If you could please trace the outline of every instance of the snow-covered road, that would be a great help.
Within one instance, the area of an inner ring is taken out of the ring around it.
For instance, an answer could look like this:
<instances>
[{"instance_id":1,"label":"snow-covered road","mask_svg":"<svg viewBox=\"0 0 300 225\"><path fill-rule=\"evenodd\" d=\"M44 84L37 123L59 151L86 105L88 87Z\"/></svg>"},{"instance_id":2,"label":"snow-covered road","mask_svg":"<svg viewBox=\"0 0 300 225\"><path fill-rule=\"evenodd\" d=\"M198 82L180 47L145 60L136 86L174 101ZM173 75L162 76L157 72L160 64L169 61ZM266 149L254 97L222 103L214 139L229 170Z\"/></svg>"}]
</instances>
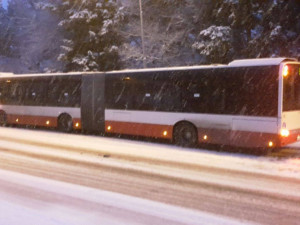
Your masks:
<instances>
[{"instance_id":1,"label":"snow-covered road","mask_svg":"<svg viewBox=\"0 0 300 225\"><path fill-rule=\"evenodd\" d=\"M81 225L92 224L115 225L126 224L131 225L144 224L167 225L165 224L180 225L214 224L233 225L242 224L242 222L227 218L197 211L182 208L148 200L142 199L82 186L41 178L0 170L0 224L11 225L19 224L26 225L38 224L47 225Z\"/></svg>"},{"instance_id":2,"label":"snow-covered road","mask_svg":"<svg viewBox=\"0 0 300 225\"><path fill-rule=\"evenodd\" d=\"M167 203L166 208L173 205L191 209L199 216L204 216L203 222L208 218L212 218L211 213L216 214L220 220L229 221L223 217L235 218L232 222L253 222L265 224L297 224L300 219L300 157L289 157L279 160L275 157L260 157L226 153L220 153L198 149L184 149L173 146L157 144L144 143L118 139L69 134L6 128L0 128L0 163L2 169L28 174L46 179L63 181L65 185L73 185L79 188L79 192L72 196L82 196L80 190L87 188L105 195L110 192L103 192L99 189L115 192L146 199L151 200L150 206L159 204L153 208L159 208L160 203L155 203L151 201ZM62 201L51 201L50 196L43 198L45 191L41 189L42 185L31 185L30 193L26 203L38 206L48 205L40 216L56 217L56 213L50 214L49 205L53 204L50 208L59 208L60 203L69 198L57 191L62 188L54 188L48 183L47 193L60 196ZM15 176L1 176L2 193L12 190L15 199L7 203L6 194L1 194L1 198L8 206L19 210L24 206L23 202L18 204L22 191L17 188L36 183L35 179L22 183L17 183L6 178ZM153 216L161 221L170 221L164 224L176 224L172 218L179 224L198 224L194 221L190 223L177 220L175 215L182 215L166 210L167 217ZM124 224L136 224L138 220L125 220L134 218L133 211L145 218L141 224L148 224L144 221L152 220L153 214L132 209L130 218L124 218ZM89 198L81 197L85 202L86 208L92 207ZM74 211L76 215L87 215L75 206ZM212 219L208 224L220 224ZM116 209L112 212L125 216ZM127 200L128 207L135 204ZM67 206L62 212L69 211ZM298 143L293 148L299 148ZM123 220L117 218L117 223Z\"/></svg>"}]
</instances>

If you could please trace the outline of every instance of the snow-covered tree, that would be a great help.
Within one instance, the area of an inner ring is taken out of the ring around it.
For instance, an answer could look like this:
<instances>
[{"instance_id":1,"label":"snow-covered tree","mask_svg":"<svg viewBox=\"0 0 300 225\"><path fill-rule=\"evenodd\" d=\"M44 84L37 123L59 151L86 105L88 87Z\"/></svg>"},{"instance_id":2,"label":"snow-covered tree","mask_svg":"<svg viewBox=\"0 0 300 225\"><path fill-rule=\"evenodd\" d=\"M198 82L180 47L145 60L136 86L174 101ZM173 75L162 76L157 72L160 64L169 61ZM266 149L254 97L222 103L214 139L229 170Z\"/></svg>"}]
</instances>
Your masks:
<instances>
[{"instance_id":1,"label":"snow-covered tree","mask_svg":"<svg viewBox=\"0 0 300 225\"><path fill-rule=\"evenodd\" d=\"M288 1L280 0L270 1L264 4L260 2L252 6L252 13L255 17L256 23L251 26L251 37L248 43L248 45L243 54L249 57L274 57L283 56L296 57L300 58L300 9L300 1L296 0L290 0Z\"/></svg>"},{"instance_id":2,"label":"snow-covered tree","mask_svg":"<svg viewBox=\"0 0 300 225\"><path fill-rule=\"evenodd\" d=\"M143 68L143 57L141 43L141 34L139 0L0 0L0 59L5 67L22 72L42 72L80 70L106 70L124 68ZM147 67L178 66L215 63L225 63L238 58L269 57L284 56L300 58L300 0L182 0L178 1L170 0L142 0L143 7L145 50Z\"/></svg>"},{"instance_id":3,"label":"snow-covered tree","mask_svg":"<svg viewBox=\"0 0 300 225\"><path fill-rule=\"evenodd\" d=\"M8 16L7 12L3 7L1 0L0 3L0 55L10 55L11 51L10 46L11 48L12 38L12 34L11 29L9 23L10 22Z\"/></svg>"},{"instance_id":4,"label":"snow-covered tree","mask_svg":"<svg viewBox=\"0 0 300 225\"><path fill-rule=\"evenodd\" d=\"M211 63L223 63L228 61L229 60L232 53L232 31L230 27L226 26L217 26L213 25L206 29L202 30L199 34L198 39L200 39L193 44L193 48L197 50L201 55L206 56Z\"/></svg>"},{"instance_id":5,"label":"snow-covered tree","mask_svg":"<svg viewBox=\"0 0 300 225\"><path fill-rule=\"evenodd\" d=\"M300 57L300 51L299 47L300 43L300 0L268 0L264 1L254 0L216 0L207 2L207 6L209 13L204 16L200 15L201 21L197 28L199 31L203 31L203 26L208 27L214 26L217 27L227 27L231 29L231 41L229 42L222 40L216 41L217 39L209 41L200 32L199 39L192 46L202 54L207 54L208 63L215 62L227 62L237 58L247 58L285 56L294 57ZM198 4L198 8L204 5L202 1ZM226 60L222 57L226 53ZM229 50L227 54L225 49ZM210 51L214 49L217 51Z\"/></svg>"},{"instance_id":6,"label":"snow-covered tree","mask_svg":"<svg viewBox=\"0 0 300 225\"><path fill-rule=\"evenodd\" d=\"M84 71L107 70L117 69L120 68L118 47L121 43L121 39L118 30L119 27L122 23L124 17L122 9L115 0L63 0L62 4L58 5L58 9L59 15L63 18L58 25L65 31L64 45L61 46L61 53L58 57L58 59L66 62L66 70L69 71L80 70Z\"/></svg>"},{"instance_id":7,"label":"snow-covered tree","mask_svg":"<svg viewBox=\"0 0 300 225\"><path fill-rule=\"evenodd\" d=\"M183 0L179 1L169 0L142 0L144 25L144 35L145 59L147 67L179 66L182 65L191 65L199 63L198 54L192 51L191 44L197 34L194 31L194 21L193 17L195 8L191 0ZM126 26L122 29L122 34L124 38L124 43L121 49L121 53L123 64L128 68L139 68L143 67L143 59L141 37L141 33L140 14L138 1L132 0L121 0L125 5L125 11L128 22ZM197 14L199 13L199 9L197 9Z\"/></svg>"}]
</instances>

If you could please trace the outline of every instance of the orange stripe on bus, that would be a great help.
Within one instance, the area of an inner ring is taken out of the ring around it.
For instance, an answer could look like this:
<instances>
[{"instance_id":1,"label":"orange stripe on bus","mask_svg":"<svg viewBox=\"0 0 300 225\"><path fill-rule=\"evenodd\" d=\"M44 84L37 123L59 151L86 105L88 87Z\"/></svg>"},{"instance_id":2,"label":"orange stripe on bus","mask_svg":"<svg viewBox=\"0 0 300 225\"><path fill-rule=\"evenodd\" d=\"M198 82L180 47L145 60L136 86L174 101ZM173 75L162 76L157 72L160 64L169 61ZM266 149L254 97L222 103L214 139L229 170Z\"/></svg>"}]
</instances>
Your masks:
<instances>
[{"instance_id":1,"label":"orange stripe on bus","mask_svg":"<svg viewBox=\"0 0 300 225\"><path fill-rule=\"evenodd\" d=\"M170 139L172 139L173 126L165 125L150 124L140 123L122 122L114 121L106 121L105 124L105 131L108 133L112 133L123 134L140 136L151 137Z\"/></svg>"},{"instance_id":2,"label":"orange stripe on bus","mask_svg":"<svg viewBox=\"0 0 300 225\"><path fill-rule=\"evenodd\" d=\"M266 147L270 141L277 147L281 145L278 134L266 133L258 132L230 130L212 129L198 128L198 139L200 143L204 143L219 144L235 146L255 148L256 147Z\"/></svg>"},{"instance_id":3,"label":"orange stripe on bus","mask_svg":"<svg viewBox=\"0 0 300 225\"><path fill-rule=\"evenodd\" d=\"M57 118L53 117L38 116L20 115L7 115L7 123L10 124L30 125L38 126L51 127L57 127Z\"/></svg>"},{"instance_id":4,"label":"orange stripe on bus","mask_svg":"<svg viewBox=\"0 0 300 225\"><path fill-rule=\"evenodd\" d=\"M7 123L10 124L29 125L36 126L49 127L53 128L57 127L57 118L55 117L39 116L19 115L14 115L8 114L7 117ZM73 128L76 129L81 129L81 120L77 118L75 118L72 120L73 124Z\"/></svg>"}]
</instances>

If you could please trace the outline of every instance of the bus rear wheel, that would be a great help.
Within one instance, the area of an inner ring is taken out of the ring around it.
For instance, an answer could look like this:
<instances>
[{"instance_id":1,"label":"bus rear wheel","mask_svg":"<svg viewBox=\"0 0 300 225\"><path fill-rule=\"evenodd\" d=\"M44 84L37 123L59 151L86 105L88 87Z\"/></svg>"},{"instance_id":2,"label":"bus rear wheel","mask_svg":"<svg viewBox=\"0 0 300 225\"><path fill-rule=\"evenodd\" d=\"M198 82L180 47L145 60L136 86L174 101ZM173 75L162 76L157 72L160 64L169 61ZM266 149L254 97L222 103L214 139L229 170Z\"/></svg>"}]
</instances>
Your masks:
<instances>
[{"instance_id":1,"label":"bus rear wheel","mask_svg":"<svg viewBox=\"0 0 300 225\"><path fill-rule=\"evenodd\" d=\"M173 139L175 144L184 147L194 147L197 145L198 141L198 136L196 128L191 124L187 122L183 122L175 126L173 135Z\"/></svg>"},{"instance_id":2,"label":"bus rear wheel","mask_svg":"<svg viewBox=\"0 0 300 225\"><path fill-rule=\"evenodd\" d=\"M72 131L73 127L73 123L72 118L70 115L66 114L62 114L58 119L58 130L64 132L68 133Z\"/></svg>"},{"instance_id":3,"label":"bus rear wheel","mask_svg":"<svg viewBox=\"0 0 300 225\"><path fill-rule=\"evenodd\" d=\"M4 111L0 111L0 126L5 126L7 122L7 116L5 112Z\"/></svg>"}]
</instances>

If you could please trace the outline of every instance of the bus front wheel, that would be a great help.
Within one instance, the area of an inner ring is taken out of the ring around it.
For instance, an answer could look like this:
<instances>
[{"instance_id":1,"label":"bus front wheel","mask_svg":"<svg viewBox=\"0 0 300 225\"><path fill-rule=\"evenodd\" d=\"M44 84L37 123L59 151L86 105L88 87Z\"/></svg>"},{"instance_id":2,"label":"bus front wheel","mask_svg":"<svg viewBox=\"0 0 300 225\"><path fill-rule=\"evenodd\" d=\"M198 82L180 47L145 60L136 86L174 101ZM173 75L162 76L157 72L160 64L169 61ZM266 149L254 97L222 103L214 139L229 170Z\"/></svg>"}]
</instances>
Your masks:
<instances>
[{"instance_id":1,"label":"bus front wheel","mask_svg":"<svg viewBox=\"0 0 300 225\"><path fill-rule=\"evenodd\" d=\"M173 135L173 139L176 145L178 145L184 147L194 147L196 146L198 142L198 138L197 129L191 124L187 122L182 122L175 126Z\"/></svg>"},{"instance_id":2,"label":"bus front wheel","mask_svg":"<svg viewBox=\"0 0 300 225\"><path fill-rule=\"evenodd\" d=\"M58 121L58 130L64 132L68 133L72 131L73 127L73 123L72 118L70 115L66 114L61 114L63 115L59 116Z\"/></svg>"}]
</instances>

